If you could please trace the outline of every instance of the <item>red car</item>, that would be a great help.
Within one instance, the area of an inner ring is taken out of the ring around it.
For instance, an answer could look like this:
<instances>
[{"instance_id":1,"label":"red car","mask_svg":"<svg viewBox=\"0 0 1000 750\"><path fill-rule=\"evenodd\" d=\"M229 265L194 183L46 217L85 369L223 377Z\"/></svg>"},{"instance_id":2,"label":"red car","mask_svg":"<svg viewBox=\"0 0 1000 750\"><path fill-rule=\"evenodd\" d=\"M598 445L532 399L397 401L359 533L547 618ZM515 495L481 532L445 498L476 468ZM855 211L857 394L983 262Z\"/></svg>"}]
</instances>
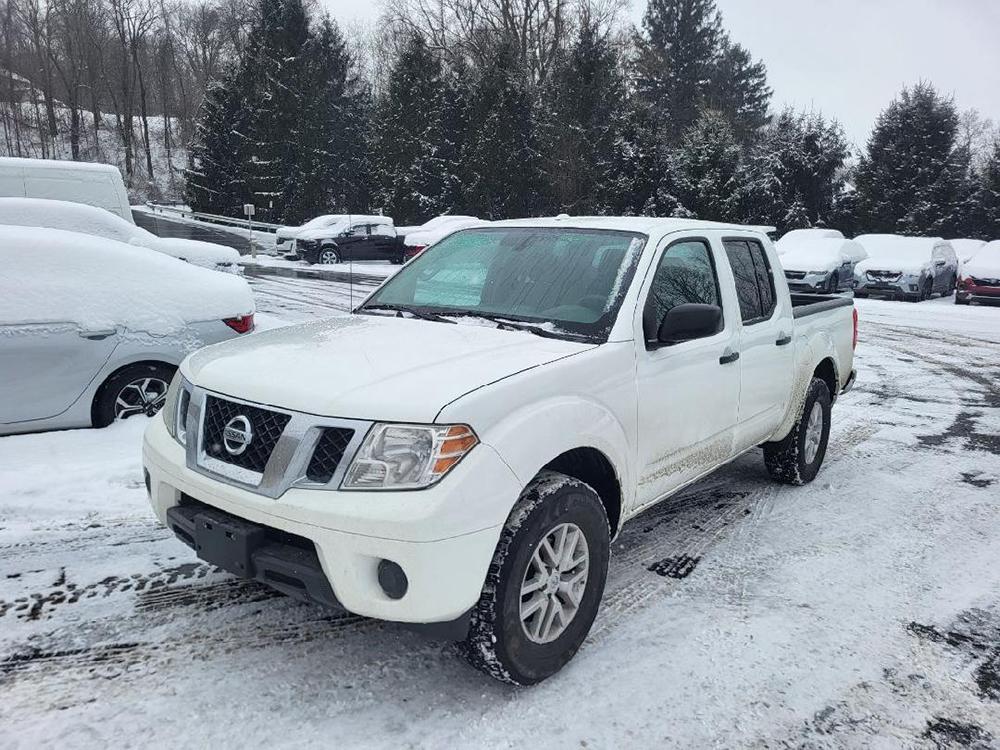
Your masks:
<instances>
[{"instance_id":1,"label":"red car","mask_svg":"<svg viewBox=\"0 0 1000 750\"><path fill-rule=\"evenodd\" d=\"M1000 240L995 240L983 246L972 258L969 262L963 265L957 284L955 303L968 305L972 302L1000 302Z\"/></svg>"}]
</instances>

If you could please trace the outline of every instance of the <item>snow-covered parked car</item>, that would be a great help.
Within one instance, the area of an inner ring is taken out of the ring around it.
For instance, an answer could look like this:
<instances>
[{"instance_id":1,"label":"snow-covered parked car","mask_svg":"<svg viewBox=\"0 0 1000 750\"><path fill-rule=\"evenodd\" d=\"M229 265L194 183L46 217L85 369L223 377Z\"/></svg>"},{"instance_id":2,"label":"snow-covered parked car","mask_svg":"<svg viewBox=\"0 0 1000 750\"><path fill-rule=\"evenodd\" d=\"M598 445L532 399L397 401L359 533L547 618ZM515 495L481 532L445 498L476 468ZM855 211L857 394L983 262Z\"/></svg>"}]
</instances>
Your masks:
<instances>
[{"instance_id":1,"label":"snow-covered parked car","mask_svg":"<svg viewBox=\"0 0 1000 750\"><path fill-rule=\"evenodd\" d=\"M804 229L797 229L788 231L779 239L775 243L775 247L778 254L782 255L791 247L804 241L820 239L844 239L844 235L839 230L826 228L806 228Z\"/></svg>"},{"instance_id":2,"label":"snow-covered parked car","mask_svg":"<svg viewBox=\"0 0 1000 750\"><path fill-rule=\"evenodd\" d=\"M331 214L316 217L299 226L278 228L275 234L275 244L282 252L291 253L295 252L297 239L300 233L307 231L329 227L347 220L347 215Z\"/></svg>"},{"instance_id":3,"label":"snow-covered parked car","mask_svg":"<svg viewBox=\"0 0 1000 750\"><path fill-rule=\"evenodd\" d=\"M398 265L404 263L402 237L397 234L391 217L376 215L352 215L337 222L320 227L301 231L297 234L295 248L296 257L311 264L333 264L358 260L386 260Z\"/></svg>"},{"instance_id":4,"label":"snow-covered parked car","mask_svg":"<svg viewBox=\"0 0 1000 750\"><path fill-rule=\"evenodd\" d=\"M584 642L601 602L613 539L625 521L760 444L767 468L777 481L804 485L817 475L826 453L833 401L852 384L857 322L850 297L791 295L768 237L745 227L682 219L569 217L501 222L454 232L408 264L348 316L264 333L197 352L182 363L163 412L145 431L143 457L154 514L205 561L297 597L374 618L407 623L464 643L463 652L473 665L511 684L535 684L561 669Z\"/></svg>"},{"instance_id":5,"label":"snow-covered parked car","mask_svg":"<svg viewBox=\"0 0 1000 750\"><path fill-rule=\"evenodd\" d=\"M250 289L242 277L210 271L157 253L137 252L133 246L80 233L34 227L0 226L0 435L54 429L100 426L134 414L154 415L163 404L167 386L182 358L200 347L234 338L253 329L254 303Z\"/></svg>"},{"instance_id":6,"label":"snow-covered parked car","mask_svg":"<svg viewBox=\"0 0 1000 750\"><path fill-rule=\"evenodd\" d=\"M935 292L947 297L954 290L958 274L958 259L951 245L941 238L910 237L886 234L868 234L857 236L854 240L863 246L869 257L855 266L855 296L882 295L916 302L926 300Z\"/></svg>"},{"instance_id":7,"label":"snow-covered parked car","mask_svg":"<svg viewBox=\"0 0 1000 750\"><path fill-rule=\"evenodd\" d=\"M785 243L780 259L789 287L792 291L833 293L852 288L854 284L854 269L856 264L868 257L864 248L857 242L841 238L825 238L809 237Z\"/></svg>"},{"instance_id":8,"label":"snow-covered parked car","mask_svg":"<svg viewBox=\"0 0 1000 750\"><path fill-rule=\"evenodd\" d=\"M83 233L158 252L209 269L239 274L239 254L235 249L213 243L179 238L159 237L103 209L70 201L24 198L0 198L0 225L41 227Z\"/></svg>"},{"instance_id":9,"label":"snow-covered parked car","mask_svg":"<svg viewBox=\"0 0 1000 750\"><path fill-rule=\"evenodd\" d=\"M420 227L406 233L403 240L405 260L410 260L420 254L425 249L457 230L490 223L476 217L468 216L446 216L435 217Z\"/></svg>"},{"instance_id":10,"label":"snow-covered parked car","mask_svg":"<svg viewBox=\"0 0 1000 750\"><path fill-rule=\"evenodd\" d=\"M957 287L955 303L968 305L972 302L993 302L1000 303L1000 240L995 240L984 244L971 260L963 265Z\"/></svg>"},{"instance_id":11,"label":"snow-covered parked car","mask_svg":"<svg viewBox=\"0 0 1000 750\"><path fill-rule=\"evenodd\" d=\"M984 240L971 239L967 238L961 238L948 240L956 254L961 268L961 266L971 261L974 256L987 244Z\"/></svg>"}]
</instances>

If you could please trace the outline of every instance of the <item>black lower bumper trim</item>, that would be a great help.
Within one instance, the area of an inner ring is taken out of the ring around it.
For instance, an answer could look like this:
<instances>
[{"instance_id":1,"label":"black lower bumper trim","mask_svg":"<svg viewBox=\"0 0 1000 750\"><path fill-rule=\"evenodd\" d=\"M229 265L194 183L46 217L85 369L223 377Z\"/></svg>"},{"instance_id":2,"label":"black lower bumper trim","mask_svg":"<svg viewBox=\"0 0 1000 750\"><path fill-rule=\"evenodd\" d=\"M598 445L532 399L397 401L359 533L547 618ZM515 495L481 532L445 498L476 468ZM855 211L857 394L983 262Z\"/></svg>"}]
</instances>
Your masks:
<instances>
[{"instance_id":1,"label":"black lower bumper trim","mask_svg":"<svg viewBox=\"0 0 1000 750\"><path fill-rule=\"evenodd\" d=\"M166 510L168 525L178 538L194 550L200 559L240 577L256 580L297 599L313 602L331 608L342 609L323 570L312 542L304 538L250 522L193 500L185 498L185 503Z\"/></svg>"}]
</instances>

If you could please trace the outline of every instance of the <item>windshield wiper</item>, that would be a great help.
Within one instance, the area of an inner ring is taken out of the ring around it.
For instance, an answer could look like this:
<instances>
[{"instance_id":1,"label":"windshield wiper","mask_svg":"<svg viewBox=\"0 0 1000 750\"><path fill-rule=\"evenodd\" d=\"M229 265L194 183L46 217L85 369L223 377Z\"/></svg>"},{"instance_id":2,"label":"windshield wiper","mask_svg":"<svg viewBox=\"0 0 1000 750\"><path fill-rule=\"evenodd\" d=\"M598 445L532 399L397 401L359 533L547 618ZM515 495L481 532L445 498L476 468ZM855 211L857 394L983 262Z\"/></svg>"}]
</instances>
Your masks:
<instances>
[{"instance_id":1,"label":"windshield wiper","mask_svg":"<svg viewBox=\"0 0 1000 750\"><path fill-rule=\"evenodd\" d=\"M558 339L568 339L584 341L590 341L590 338L584 335L566 332L558 332L549 330L532 323L516 321L501 316L475 311L464 310L460 311L449 311L443 314L485 319L497 324L498 329L504 329L529 332L542 337Z\"/></svg>"},{"instance_id":2,"label":"windshield wiper","mask_svg":"<svg viewBox=\"0 0 1000 750\"><path fill-rule=\"evenodd\" d=\"M424 309L392 304L374 304L362 307L358 312L364 312L368 310L381 310L394 311L398 313L397 318L404 313L420 319L436 322L455 324L455 321L433 312Z\"/></svg>"}]
</instances>

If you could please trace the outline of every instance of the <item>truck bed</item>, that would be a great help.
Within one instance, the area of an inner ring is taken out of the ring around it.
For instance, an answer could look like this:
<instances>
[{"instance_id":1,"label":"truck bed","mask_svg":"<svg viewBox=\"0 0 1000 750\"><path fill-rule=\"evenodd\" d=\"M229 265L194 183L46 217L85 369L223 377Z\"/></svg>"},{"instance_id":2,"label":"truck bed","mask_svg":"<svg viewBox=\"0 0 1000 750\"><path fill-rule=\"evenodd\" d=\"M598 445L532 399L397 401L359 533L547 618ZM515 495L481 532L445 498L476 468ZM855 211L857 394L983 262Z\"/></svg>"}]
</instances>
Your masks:
<instances>
[{"instance_id":1,"label":"truck bed","mask_svg":"<svg viewBox=\"0 0 1000 750\"><path fill-rule=\"evenodd\" d=\"M841 307L853 307L853 298L839 295L825 295L794 293L790 293L793 310L793 317L797 319Z\"/></svg>"}]
</instances>

